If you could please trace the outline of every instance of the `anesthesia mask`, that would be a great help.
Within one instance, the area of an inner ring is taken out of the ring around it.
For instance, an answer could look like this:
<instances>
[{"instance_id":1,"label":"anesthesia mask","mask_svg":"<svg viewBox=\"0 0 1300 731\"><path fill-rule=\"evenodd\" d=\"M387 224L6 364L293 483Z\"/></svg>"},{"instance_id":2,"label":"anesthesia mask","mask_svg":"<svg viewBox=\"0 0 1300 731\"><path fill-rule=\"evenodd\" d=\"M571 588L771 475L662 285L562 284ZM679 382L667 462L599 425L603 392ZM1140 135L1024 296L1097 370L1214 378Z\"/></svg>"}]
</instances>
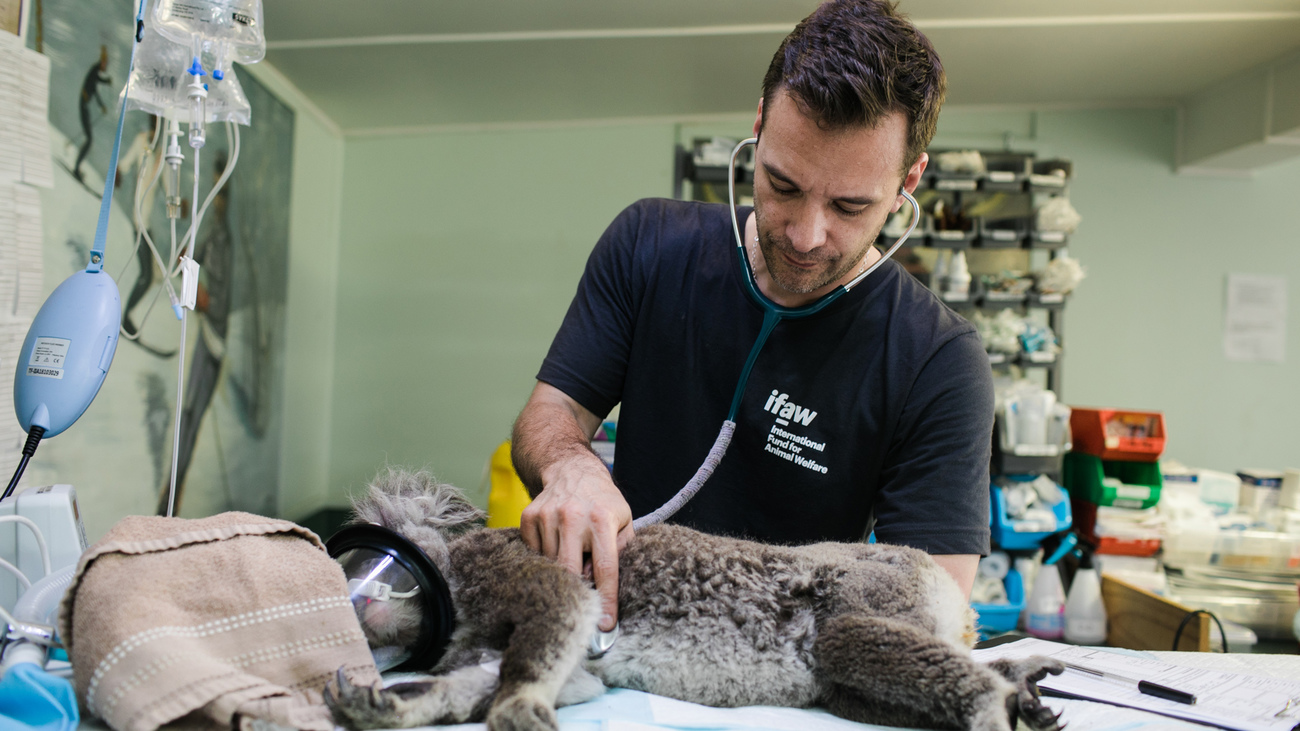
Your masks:
<instances>
[{"instance_id":1,"label":"anesthesia mask","mask_svg":"<svg viewBox=\"0 0 1300 731\"><path fill-rule=\"evenodd\" d=\"M343 527L326 542L327 552L342 566L347 582L349 595L377 666L379 670L429 671L445 652L455 625L455 614L447 583L431 559L418 546L394 531L374 524L357 524Z\"/></svg>"}]
</instances>

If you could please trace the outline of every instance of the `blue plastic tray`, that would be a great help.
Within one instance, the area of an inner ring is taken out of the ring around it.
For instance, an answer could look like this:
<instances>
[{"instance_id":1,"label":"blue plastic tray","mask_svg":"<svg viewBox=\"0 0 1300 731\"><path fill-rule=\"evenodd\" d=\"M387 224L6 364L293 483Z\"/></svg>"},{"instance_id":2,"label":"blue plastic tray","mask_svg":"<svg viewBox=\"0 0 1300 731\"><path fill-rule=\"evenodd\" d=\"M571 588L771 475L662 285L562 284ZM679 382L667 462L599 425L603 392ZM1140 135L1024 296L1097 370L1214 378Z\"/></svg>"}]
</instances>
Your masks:
<instances>
[{"instance_id":1,"label":"blue plastic tray","mask_svg":"<svg viewBox=\"0 0 1300 731\"><path fill-rule=\"evenodd\" d=\"M1052 507L1057 519L1056 529L1052 531L1034 532L1016 532L1006 514L1005 501L1001 488L995 485L991 489L991 530L993 543L1006 550L1030 550L1038 548L1041 541L1050 535L1070 529L1072 525L1072 515L1068 498Z\"/></svg>"},{"instance_id":2,"label":"blue plastic tray","mask_svg":"<svg viewBox=\"0 0 1300 731\"><path fill-rule=\"evenodd\" d=\"M976 625L982 639L1016 629L1019 617L1025 606L1025 594L1022 577L1016 570L1011 569L1004 580L1009 602L1008 604L987 604L973 603L972 607L978 615Z\"/></svg>"}]
</instances>

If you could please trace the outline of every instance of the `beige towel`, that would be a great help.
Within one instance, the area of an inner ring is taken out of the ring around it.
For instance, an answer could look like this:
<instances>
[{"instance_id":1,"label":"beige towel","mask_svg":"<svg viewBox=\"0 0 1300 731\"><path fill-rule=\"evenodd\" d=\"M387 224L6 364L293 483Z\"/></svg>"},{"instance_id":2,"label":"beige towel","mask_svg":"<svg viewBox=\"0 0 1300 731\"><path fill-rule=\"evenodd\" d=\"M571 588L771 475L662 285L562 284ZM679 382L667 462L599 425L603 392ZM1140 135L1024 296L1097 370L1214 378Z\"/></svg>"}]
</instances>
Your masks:
<instances>
[{"instance_id":1,"label":"beige towel","mask_svg":"<svg viewBox=\"0 0 1300 731\"><path fill-rule=\"evenodd\" d=\"M314 533L291 523L233 511L200 520L133 516L120 522L82 556L60 611L60 631L73 665L75 687L84 708L117 731L149 731L182 718L185 726L229 727L263 721L296 728L328 731L334 727L319 693L340 666L355 683L372 684L380 678L348 597L344 574Z\"/></svg>"}]
</instances>

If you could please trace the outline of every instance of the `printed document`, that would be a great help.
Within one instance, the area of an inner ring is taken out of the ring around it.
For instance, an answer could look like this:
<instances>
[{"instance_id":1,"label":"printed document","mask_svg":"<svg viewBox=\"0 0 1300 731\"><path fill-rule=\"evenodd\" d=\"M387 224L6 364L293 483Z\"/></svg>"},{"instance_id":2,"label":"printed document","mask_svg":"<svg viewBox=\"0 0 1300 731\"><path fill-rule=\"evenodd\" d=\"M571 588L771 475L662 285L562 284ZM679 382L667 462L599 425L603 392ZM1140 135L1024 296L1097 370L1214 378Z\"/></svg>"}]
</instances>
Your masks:
<instances>
[{"instance_id":1,"label":"printed document","mask_svg":"<svg viewBox=\"0 0 1300 731\"><path fill-rule=\"evenodd\" d=\"M1289 731L1300 723L1300 681L1217 671L1204 668L1177 665L1097 648L1081 647L1034 639L1022 640L972 652L977 661L986 662L1001 658L1017 659L1033 655L1042 655L1107 673L1155 683L1195 694L1198 699L1193 706L1144 694L1131 684L1097 677L1067 669L1062 675L1049 676L1038 683L1040 688L1073 697L1099 701L1239 731Z\"/></svg>"}]
</instances>

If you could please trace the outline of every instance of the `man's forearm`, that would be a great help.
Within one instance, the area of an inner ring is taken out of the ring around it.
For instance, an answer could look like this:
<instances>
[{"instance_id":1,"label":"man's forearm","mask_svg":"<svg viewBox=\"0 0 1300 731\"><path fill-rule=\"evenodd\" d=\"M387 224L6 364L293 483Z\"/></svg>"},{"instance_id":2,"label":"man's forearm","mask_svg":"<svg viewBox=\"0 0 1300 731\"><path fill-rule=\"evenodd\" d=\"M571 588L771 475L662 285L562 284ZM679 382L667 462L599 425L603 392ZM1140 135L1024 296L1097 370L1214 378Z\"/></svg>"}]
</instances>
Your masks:
<instances>
[{"instance_id":1,"label":"man's forearm","mask_svg":"<svg viewBox=\"0 0 1300 731\"><path fill-rule=\"evenodd\" d=\"M512 433L512 459L517 473L533 498L544 488L543 473L554 464L575 459L600 461L590 447L590 434L580 420L589 415L575 413L575 409L555 396L560 392L544 384L540 384L515 422Z\"/></svg>"}]
</instances>

